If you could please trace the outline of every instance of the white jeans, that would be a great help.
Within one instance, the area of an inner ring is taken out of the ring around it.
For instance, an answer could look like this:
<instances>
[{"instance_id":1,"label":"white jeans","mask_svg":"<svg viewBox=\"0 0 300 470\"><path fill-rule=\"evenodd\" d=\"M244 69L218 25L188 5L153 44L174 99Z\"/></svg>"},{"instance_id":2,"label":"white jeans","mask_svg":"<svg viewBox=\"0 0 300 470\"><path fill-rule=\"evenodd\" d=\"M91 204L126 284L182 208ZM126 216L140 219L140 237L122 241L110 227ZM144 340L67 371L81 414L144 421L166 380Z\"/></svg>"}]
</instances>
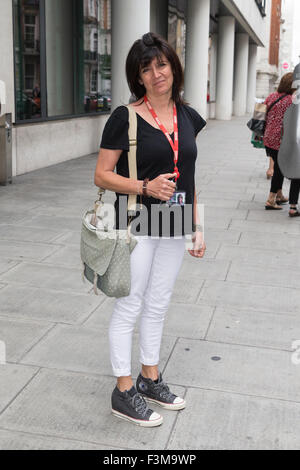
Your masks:
<instances>
[{"instance_id":1,"label":"white jeans","mask_svg":"<svg viewBox=\"0 0 300 470\"><path fill-rule=\"evenodd\" d=\"M114 377L127 376L131 375L131 359L132 337L138 315L142 312L140 320L140 363L146 365L157 365L159 361L159 356L163 327L164 317L168 307L176 279L182 263L185 247L185 238L177 239L173 238L167 239L160 239L137 237L138 242L131 255L131 288L130 295L116 300L109 328L110 354Z\"/></svg>"}]
</instances>

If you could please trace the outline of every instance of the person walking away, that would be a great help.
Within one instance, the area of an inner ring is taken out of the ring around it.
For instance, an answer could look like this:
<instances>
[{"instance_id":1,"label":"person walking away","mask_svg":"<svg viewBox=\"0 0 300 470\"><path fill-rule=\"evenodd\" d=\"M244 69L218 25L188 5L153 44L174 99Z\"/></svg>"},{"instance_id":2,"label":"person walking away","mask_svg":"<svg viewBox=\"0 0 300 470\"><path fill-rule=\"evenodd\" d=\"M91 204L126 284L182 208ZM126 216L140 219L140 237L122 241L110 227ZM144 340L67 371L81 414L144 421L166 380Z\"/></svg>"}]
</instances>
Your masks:
<instances>
[{"instance_id":1,"label":"person walking away","mask_svg":"<svg viewBox=\"0 0 300 470\"><path fill-rule=\"evenodd\" d=\"M292 88L293 80L293 73L287 73L282 77L277 91L269 95L265 101L265 103L269 108L273 105L272 109L268 112L265 132L264 137L264 143L266 150L267 156L270 156L274 162L274 173L271 182L271 187L269 195L265 205L265 210L280 210L282 209L281 205L288 202L288 198L285 198L282 192L284 177L278 165L278 154L281 142L283 127L283 120L285 112L292 104L293 100L292 96L295 90Z\"/></svg>"}]
</instances>

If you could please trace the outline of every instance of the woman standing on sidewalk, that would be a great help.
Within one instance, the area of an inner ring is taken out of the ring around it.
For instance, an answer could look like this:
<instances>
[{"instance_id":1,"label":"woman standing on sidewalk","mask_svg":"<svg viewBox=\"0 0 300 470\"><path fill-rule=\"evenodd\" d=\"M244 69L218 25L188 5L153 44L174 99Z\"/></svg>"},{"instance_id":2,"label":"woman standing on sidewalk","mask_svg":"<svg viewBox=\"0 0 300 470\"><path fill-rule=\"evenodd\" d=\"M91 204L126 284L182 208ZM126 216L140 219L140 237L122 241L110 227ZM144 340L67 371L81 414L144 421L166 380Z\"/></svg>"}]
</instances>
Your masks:
<instances>
[{"instance_id":1,"label":"woman standing on sidewalk","mask_svg":"<svg viewBox=\"0 0 300 470\"><path fill-rule=\"evenodd\" d=\"M162 378L159 368L159 354L163 328L164 317L168 307L177 275L181 266L185 248L185 234L190 233L194 223L193 249L189 251L192 256L202 258L206 248L198 215L194 177L197 152L195 138L206 123L198 113L183 102L181 95L183 84L183 72L178 56L164 39L152 33L148 33L134 43L127 57L126 66L127 79L130 90L136 99L131 105L137 115L137 181L129 178L127 154L129 149L128 134L128 109L124 106L117 107L109 119L104 130L95 175L95 184L116 192L117 230L118 226L119 199L122 194L136 194L140 196L148 213L149 224L144 237L136 236L138 243L131 255L131 290L129 296L116 300L109 328L110 352L113 372L117 379L117 385L112 394L112 412L117 416L142 426L156 426L162 423L163 417L148 408L145 398L171 410L177 410L185 407L185 401L171 392ZM169 200L174 195L176 184L180 193L185 193L185 202L192 207L190 231L182 230L180 239L170 232L169 237L162 237L159 221L159 237L150 237L156 221L152 219L151 208ZM141 311L140 328L140 354L141 370L135 388L131 376L131 359L132 337L136 321ZM113 171L117 165L117 174Z\"/></svg>"},{"instance_id":2,"label":"woman standing on sidewalk","mask_svg":"<svg viewBox=\"0 0 300 470\"><path fill-rule=\"evenodd\" d=\"M277 92L273 93L266 99L265 103L271 111L268 112L267 119L266 128L264 136L264 143L267 155L273 159L274 163L274 172L271 183L271 187L269 196L265 206L265 210L282 210L281 204L287 203L288 199L283 196L282 189L284 178L278 164L278 155L280 147L282 135L284 114L292 103L292 95L296 89L292 89L293 79L293 73L286 73L281 80Z\"/></svg>"}]
</instances>

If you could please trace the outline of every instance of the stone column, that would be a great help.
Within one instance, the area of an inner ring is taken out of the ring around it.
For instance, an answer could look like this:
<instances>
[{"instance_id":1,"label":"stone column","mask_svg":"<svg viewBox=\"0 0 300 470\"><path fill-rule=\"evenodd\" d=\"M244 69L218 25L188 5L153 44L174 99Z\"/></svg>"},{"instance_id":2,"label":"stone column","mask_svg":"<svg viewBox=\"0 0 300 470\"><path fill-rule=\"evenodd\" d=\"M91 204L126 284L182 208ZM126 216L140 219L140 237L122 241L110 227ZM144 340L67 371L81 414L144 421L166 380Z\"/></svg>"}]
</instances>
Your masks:
<instances>
[{"instance_id":1,"label":"stone column","mask_svg":"<svg viewBox=\"0 0 300 470\"><path fill-rule=\"evenodd\" d=\"M218 53L217 76L217 89L216 112L216 118L222 120L230 120L232 116L232 97L233 83L234 61L235 22L234 17L230 16L219 17L219 30Z\"/></svg>"},{"instance_id":2,"label":"stone column","mask_svg":"<svg viewBox=\"0 0 300 470\"><path fill-rule=\"evenodd\" d=\"M125 64L128 53L134 41L142 37L142 35L150 31L150 0L112 0L112 90L112 110L118 106L129 102L130 92L127 83L125 72Z\"/></svg>"},{"instance_id":3,"label":"stone column","mask_svg":"<svg viewBox=\"0 0 300 470\"><path fill-rule=\"evenodd\" d=\"M250 44L249 49L248 77L247 98L247 113L252 113L254 108L255 101L254 100L256 96L256 82L257 54L257 45L253 44Z\"/></svg>"},{"instance_id":4,"label":"stone column","mask_svg":"<svg viewBox=\"0 0 300 470\"><path fill-rule=\"evenodd\" d=\"M217 64L218 42L218 34L213 34L211 37L211 41L210 64L210 74L209 78L210 84L210 102L211 100L210 107L210 113L209 117L212 119L216 118L215 117L216 109L216 94L217 72Z\"/></svg>"},{"instance_id":5,"label":"stone column","mask_svg":"<svg viewBox=\"0 0 300 470\"><path fill-rule=\"evenodd\" d=\"M247 102L247 92L248 72L249 50L249 35L245 33L241 33L236 35L235 41L236 47L235 61L234 74L235 79L234 86L234 102L233 111L235 116L242 116L246 114Z\"/></svg>"},{"instance_id":6,"label":"stone column","mask_svg":"<svg viewBox=\"0 0 300 470\"><path fill-rule=\"evenodd\" d=\"M210 13L210 0L188 0L187 21L186 55L185 78L185 99L202 115L204 119L207 117L207 92L208 70L209 27Z\"/></svg>"}]
</instances>

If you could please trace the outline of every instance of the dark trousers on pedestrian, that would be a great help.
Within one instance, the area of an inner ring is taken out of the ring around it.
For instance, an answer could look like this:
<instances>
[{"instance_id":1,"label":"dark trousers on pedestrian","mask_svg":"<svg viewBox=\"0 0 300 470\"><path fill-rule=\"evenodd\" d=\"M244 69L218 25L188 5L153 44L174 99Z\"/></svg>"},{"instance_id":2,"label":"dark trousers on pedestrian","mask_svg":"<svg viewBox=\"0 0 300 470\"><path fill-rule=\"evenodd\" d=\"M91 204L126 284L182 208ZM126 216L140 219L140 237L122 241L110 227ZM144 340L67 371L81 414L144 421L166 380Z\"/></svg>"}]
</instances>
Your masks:
<instances>
[{"instance_id":1,"label":"dark trousers on pedestrian","mask_svg":"<svg viewBox=\"0 0 300 470\"><path fill-rule=\"evenodd\" d=\"M274 162L274 172L271 183L271 187L270 192L273 193L277 194L278 191L282 189L284 178L284 177L279 167L278 162L278 156L279 150L272 149L268 147L266 147L266 151L267 155L268 156L272 158Z\"/></svg>"},{"instance_id":2,"label":"dark trousers on pedestrian","mask_svg":"<svg viewBox=\"0 0 300 470\"><path fill-rule=\"evenodd\" d=\"M300 190L300 179L293 179L295 180L291 180L290 191L289 197L289 201L290 205L295 205L295 207L298 203Z\"/></svg>"}]
</instances>

